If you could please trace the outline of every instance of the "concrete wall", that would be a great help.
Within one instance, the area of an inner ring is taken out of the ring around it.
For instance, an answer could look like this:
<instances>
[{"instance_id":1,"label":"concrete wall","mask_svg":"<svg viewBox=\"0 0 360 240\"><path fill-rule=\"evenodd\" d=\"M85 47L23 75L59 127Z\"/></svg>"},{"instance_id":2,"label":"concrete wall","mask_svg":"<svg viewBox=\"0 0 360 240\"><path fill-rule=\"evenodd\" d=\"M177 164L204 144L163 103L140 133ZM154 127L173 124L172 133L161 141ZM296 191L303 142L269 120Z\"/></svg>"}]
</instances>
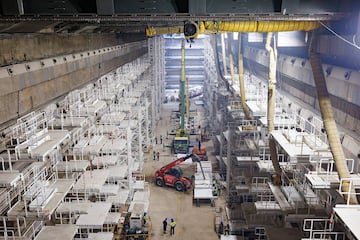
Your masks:
<instances>
[{"instance_id":1,"label":"concrete wall","mask_svg":"<svg viewBox=\"0 0 360 240\"><path fill-rule=\"evenodd\" d=\"M323 68L332 104L336 122L346 127L351 131L360 133L360 73L352 70L325 64L323 64ZM279 55L277 66L277 85L283 90L319 111L317 96L311 67L309 61L306 59L283 55ZM262 49L246 48L244 52L244 56L250 69L255 69L261 75L266 78L268 73L268 57L266 51Z\"/></svg>"},{"instance_id":2,"label":"concrete wall","mask_svg":"<svg viewBox=\"0 0 360 240\"><path fill-rule=\"evenodd\" d=\"M9 65L29 61L51 57L59 55L75 53L83 51L107 47L108 47L134 41L144 40L144 36L137 34L129 34L121 36L118 36L114 34L49 34L46 33L42 34L4 34L0 35L0 66Z\"/></svg>"},{"instance_id":3,"label":"concrete wall","mask_svg":"<svg viewBox=\"0 0 360 240\"><path fill-rule=\"evenodd\" d=\"M319 36L316 41L316 52L320 53L325 61L330 64L340 64L344 67L354 68L352 69L360 70L360 54L357 54L358 50L344 41L333 35L328 34L324 34ZM360 33L359 31L356 35L345 35L341 34L343 37L351 42L355 41L357 45L359 45Z\"/></svg>"},{"instance_id":4,"label":"concrete wall","mask_svg":"<svg viewBox=\"0 0 360 240\"><path fill-rule=\"evenodd\" d=\"M9 43L5 50L11 53L13 62L21 56L21 52L26 52L29 58L42 60L28 61L22 63L5 66L0 69L0 126L5 127L9 121L17 118L77 88L92 81L124 64L133 60L147 53L147 45L146 41L139 41L118 45L107 46L102 48L88 48L95 47L96 43L89 44L84 36L74 36L74 44L72 45L70 41L66 41L64 46L60 47L59 39L54 36L53 43L50 42L44 43L45 48L54 48L52 49L43 49L42 42L49 38L48 35L37 43L37 39L33 41L31 46L25 47L25 43L32 41L25 37L23 42L19 39L16 40L21 43L23 49L17 48L12 52L8 50L15 43ZM98 46L102 46L117 42L124 42L120 39L116 39L113 35L113 39L106 37L102 43L98 37ZM2 58L3 62L8 61L12 58L8 55ZM89 51L79 51L75 53L75 49L83 48ZM41 56L48 56L56 54L57 56L49 58L44 58ZM84 45L79 44L80 39L84 40ZM38 48L39 52L33 50ZM2 45L6 42L2 40Z\"/></svg>"},{"instance_id":5,"label":"concrete wall","mask_svg":"<svg viewBox=\"0 0 360 240\"><path fill-rule=\"evenodd\" d=\"M342 144L347 157L357 159L360 152L359 138L360 132L360 81L359 83L360 75L357 71L324 64L322 64L333 109L334 117L339 127L341 127L340 132L343 137ZM296 58L291 56L278 55L277 72L277 84L278 88L296 98L300 102L307 105L315 110L315 112L319 112L319 107L316 90L313 78L311 67L307 59ZM268 79L268 57L265 50L261 49L247 48L244 52L244 59L245 65L249 71L253 72L260 76L264 79ZM304 112L305 109L300 108L302 116L306 118L307 115L312 116L313 114L309 112ZM296 111L299 109L292 109Z\"/></svg>"}]
</instances>

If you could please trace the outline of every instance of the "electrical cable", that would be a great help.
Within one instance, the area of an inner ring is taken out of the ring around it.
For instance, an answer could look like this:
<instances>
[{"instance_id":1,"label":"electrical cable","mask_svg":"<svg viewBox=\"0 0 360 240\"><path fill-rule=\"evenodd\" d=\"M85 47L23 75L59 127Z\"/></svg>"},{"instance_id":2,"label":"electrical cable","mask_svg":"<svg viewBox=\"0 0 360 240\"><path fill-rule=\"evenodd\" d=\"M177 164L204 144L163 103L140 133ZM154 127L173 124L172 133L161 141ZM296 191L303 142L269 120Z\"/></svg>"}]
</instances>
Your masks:
<instances>
[{"instance_id":1,"label":"electrical cable","mask_svg":"<svg viewBox=\"0 0 360 240\"><path fill-rule=\"evenodd\" d=\"M320 21L318 22L330 32L340 39L352 46L358 49L359 50L360 50L360 46L359 46L355 43L353 43L343 37L338 34L325 24Z\"/></svg>"},{"instance_id":2,"label":"electrical cable","mask_svg":"<svg viewBox=\"0 0 360 240\"><path fill-rule=\"evenodd\" d=\"M355 45L359 45L356 43L356 39L357 35L355 33L353 36L353 42Z\"/></svg>"}]
</instances>

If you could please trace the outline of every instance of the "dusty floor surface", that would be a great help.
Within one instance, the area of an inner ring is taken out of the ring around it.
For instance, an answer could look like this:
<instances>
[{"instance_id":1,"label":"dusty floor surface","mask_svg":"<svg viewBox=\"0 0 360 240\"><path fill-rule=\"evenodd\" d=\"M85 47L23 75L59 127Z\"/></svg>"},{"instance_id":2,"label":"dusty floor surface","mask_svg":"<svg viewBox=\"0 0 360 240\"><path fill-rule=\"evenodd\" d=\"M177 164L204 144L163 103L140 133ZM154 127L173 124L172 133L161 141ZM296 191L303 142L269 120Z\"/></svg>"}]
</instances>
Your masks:
<instances>
[{"instance_id":1,"label":"dusty floor surface","mask_svg":"<svg viewBox=\"0 0 360 240\"><path fill-rule=\"evenodd\" d=\"M210 204L201 204L199 208L193 204L193 193L191 189L186 192L178 192L174 189L169 187L159 187L154 184L154 175L155 171L170 162L176 159L171 153L169 149L160 144L154 145L154 150L160 152L160 161L154 161L151 153L146 155L146 160L144 166L144 173L150 189L150 198L149 215L152 227L151 239L157 240L166 239L189 240L215 240L219 239L214 229L215 207L211 207ZM170 103L163 106L160 120L157 124L155 132L158 137L162 134L165 144L170 143L171 136L166 140L166 131L171 129L170 119L171 109L178 106ZM174 237L169 235L169 225L166 235L162 231L162 221L167 216L169 224L171 218L175 219L177 224ZM217 207L224 202L219 198L215 203ZM206 144L210 146L212 144L210 140ZM214 161L214 156L209 157Z\"/></svg>"}]
</instances>

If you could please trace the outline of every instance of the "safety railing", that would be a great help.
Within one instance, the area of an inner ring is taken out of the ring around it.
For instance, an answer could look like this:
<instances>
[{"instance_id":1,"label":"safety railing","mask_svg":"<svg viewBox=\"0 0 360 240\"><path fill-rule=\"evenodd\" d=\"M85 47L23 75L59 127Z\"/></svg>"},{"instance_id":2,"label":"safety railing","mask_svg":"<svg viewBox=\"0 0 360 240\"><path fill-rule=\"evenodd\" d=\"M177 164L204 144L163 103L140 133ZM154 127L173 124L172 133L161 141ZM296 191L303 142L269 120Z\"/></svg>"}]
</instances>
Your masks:
<instances>
[{"instance_id":1,"label":"safety railing","mask_svg":"<svg viewBox=\"0 0 360 240\"><path fill-rule=\"evenodd\" d=\"M271 154L269 153L265 153L265 150L260 153L259 152L259 156L261 160L262 161L271 161ZM278 154L278 161L282 163L286 163L287 161L287 156L286 158L285 154Z\"/></svg>"},{"instance_id":2,"label":"safety railing","mask_svg":"<svg viewBox=\"0 0 360 240\"><path fill-rule=\"evenodd\" d=\"M333 159L328 159L315 157L311 157L310 159L310 163L315 167L315 171L311 171L308 169L307 173L315 175L321 175L322 180L327 183L330 184L331 181L334 181L334 175L336 176L336 180L338 175L335 167L335 163ZM346 166L348 167L349 173L353 173L355 164L354 159L345 159L346 161Z\"/></svg>"},{"instance_id":3,"label":"safety railing","mask_svg":"<svg viewBox=\"0 0 360 240\"><path fill-rule=\"evenodd\" d=\"M23 237L29 239L35 239L36 236L44 226L44 222L42 221L34 221L26 231L24 232Z\"/></svg>"},{"instance_id":4,"label":"safety railing","mask_svg":"<svg viewBox=\"0 0 360 240\"><path fill-rule=\"evenodd\" d=\"M75 224L77 219L78 219L80 215L80 211L75 209L70 209L69 211L63 212L55 212L55 219L60 221L60 224Z\"/></svg>"},{"instance_id":5,"label":"safety railing","mask_svg":"<svg viewBox=\"0 0 360 240\"><path fill-rule=\"evenodd\" d=\"M345 233L343 232L314 232L311 238L312 239L323 239L340 240L345 240Z\"/></svg>"},{"instance_id":6,"label":"safety railing","mask_svg":"<svg viewBox=\"0 0 360 240\"><path fill-rule=\"evenodd\" d=\"M33 174L33 178L26 188L26 190L23 195L23 201L25 208L25 213L27 217L29 212L36 212L37 216L43 213L42 209L48 202L52 197L56 190L57 189L51 185L57 181L57 176L56 172L48 172L48 168L44 168Z\"/></svg>"},{"instance_id":7,"label":"safety railing","mask_svg":"<svg viewBox=\"0 0 360 240\"><path fill-rule=\"evenodd\" d=\"M7 233L10 231L13 234L10 236L17 237L22 237L22 230L27 228L27 224L28 225L25 217L21 217L21 216L14 217L0 216L0 232ZM4 237L6 238L5 234Z\"/></svg>"},{"instance_id":8,"label":"safety railing","mask_svg":"<svg viewBox=\"0 0 360 240\"><path fill-rule=\"evenodd\" d=\"M12 140L16 142L17 146L18 145L22 142L28 140L32 138L36 137L36 135L40 128L42 129L46 129L47 127L47 122L48 120L45 112L32 112L18 119L16 124L12 127L12 132L11 136Z\"/></svg>"},{"instance_id":9,"label":"safety railing","mask_svg":"<svg viewBox=\"0 0 360 240\"><path fill-rule=\"evenodd\" d=\"M260 227L256 227L255 230L255 236L257 236L256 239L259 240L265 240L266 238L266 233L265 228Z\"/></svg>"},{"instance_id":10,"label":"safety railing","mask_svg":"<svg viewBox=\"0 0 360 240\"><path fill-rule=\"evenodd\" d=\"M295 126L308 134L307 138L312 141L312 144L316 147L318 147L323 146L328 144L327 136L324 131L323 129L323 125L322 120L314 116L310 117L307 119L297 114L295 114L295 118L297 125Z\"/></svg>"},{"instance_id":11,"label":"safety railing","mask_svg":"<svg viewBox=\"0 0 360 240\"><path fill-rule=\"evenodd\" d=\"M295 127L296 125L296 123L295 114L290 114L286 112L282 112L281 114L276 114L274 117L274 123L277 129L283 129L283 130L287 129L291 129Z\"/></svg>"},{"instance_id":12,"label":"safety railing","mask_svg":"<svg viewBox=\"0 0 360 240\"><path fill-rule=\"evenodd\" d=\"M268 177L253 177L251 183L251 187L257 189L268 189L269 187L268 183L269 179Z\"/></svg>"},{"instance_id":13,"label":"safety railing","mask_svg":"<svg viewBox=\"0 0 360 240\"><path fill-rule=\"evenodd\" d=\"M351 191L355 188L360 188L360 178L358 177L354 178L341 178L340 181L338 192L344 196L349 196L345 199L347 200L345 204L350 205L350 199L351 199L350 195L356 195L356 196L360 195L360 192L355 191ZM342 190L342 186L345 185L345 184L350 186L347 189L347 191Z\"/></svg>"},{"instance_id":14,"label":"safety railing","mask_svg":"<svg viewBox=\"0 0 360 240\"><path fill-rule=\"evenodd\" d=\"M4 237L5 240L15 240L15 236L16 238L14 231L12 230L0 230L0 236Z\"/></svg>"},{"instance_id":15,"label":"safety railing","mask_svg":"<svg viewBox=\"0 0 360 240\"><path fill-rule=\"evenodd\" d=\"M334 226L331 219L304 219L303 224L303 232L304 232L311 238L313 237L315 233L322 233L326 232L328 233L332 231Z\"/></svg>"},{"instance_id":16,"label":"safety railing","mask_svg":"<svg viewBox=\"0 0 360 240\"><path fill-rule=\"evenodd\" d=\"M11 202L10 191L7 189L3 189L0 193L0 200L1 204L0 205L0 214L3 215L3 213L7 210L11 208Z\"/></svg>"}]
</instances>

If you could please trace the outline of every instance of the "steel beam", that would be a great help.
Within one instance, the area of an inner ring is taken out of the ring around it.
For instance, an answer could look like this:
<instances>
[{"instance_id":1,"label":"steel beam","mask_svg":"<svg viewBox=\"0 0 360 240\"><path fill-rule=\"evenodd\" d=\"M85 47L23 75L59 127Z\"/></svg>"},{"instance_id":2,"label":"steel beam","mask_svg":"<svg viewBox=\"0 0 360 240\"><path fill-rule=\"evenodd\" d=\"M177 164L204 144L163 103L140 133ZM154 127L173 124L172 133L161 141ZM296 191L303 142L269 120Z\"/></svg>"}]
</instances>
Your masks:
<instances>
[{"instance_id":1,"label":"steel beam","mask_svg":"<svg viewBox=\"0 0 360 240\"><path fill-rule=\"evenodd\" d=\"M11 0L1 0L0 3L4 15L23 15L24 13L23 0L15 0L17 1Z\"/></svg>"},{"instance_id":2,"label":"steel beam","mask_svg":"<svg viewBox=\"0 0 360 240\"><path fill-rule=\"evenodd\" d=\"M189 0L189 13L192 14L206 14L206 0Z\"/></svg>"},{"instance_id":3,"label":"steel beam","mask_svg":"<svg viewBox=\"0 0 360 240\"><path fill-rule=\"evenodd\" d=\"M167 26L173 23L177 23L187 21L197 21L200 19L203 21L234 21L238 20L269 21L313 21L317 20L321 21L332 20L338 20L351 15L339 12L335 12L333 13L303 14L286 15L280 14L198 14L196 15L188 14L116 14L113 16L99 16L93 15L75 14L70 16L62 15L43 15L41 14L29 16L0 16L0 22L10 22L33 21L62 21L82 23L82 22L89 23L99 23L138 22L142 25L148 25L148 23L159 23L164 24Z\"/></svg>"},{"instance_id":4,"label":"steel beam","mask_svg":"<svg viewBox=\"0 0 360 240\"><path fill-rule=\"evenodd\" d=\"M290 14L297 13L299 9L300 0L282 0L281 11L282 14Z\"/></svg>"},{"instance_id":5,"label":"steel beam","mask_svg":"<svg viewBox=\"0 0 360 240\"><path fill-rule=\"evenodd\" d=\"M115 13L114 0L96 0L96 2L97 14L102 15L113 15Z\"/></svg>"}]
</instances>

